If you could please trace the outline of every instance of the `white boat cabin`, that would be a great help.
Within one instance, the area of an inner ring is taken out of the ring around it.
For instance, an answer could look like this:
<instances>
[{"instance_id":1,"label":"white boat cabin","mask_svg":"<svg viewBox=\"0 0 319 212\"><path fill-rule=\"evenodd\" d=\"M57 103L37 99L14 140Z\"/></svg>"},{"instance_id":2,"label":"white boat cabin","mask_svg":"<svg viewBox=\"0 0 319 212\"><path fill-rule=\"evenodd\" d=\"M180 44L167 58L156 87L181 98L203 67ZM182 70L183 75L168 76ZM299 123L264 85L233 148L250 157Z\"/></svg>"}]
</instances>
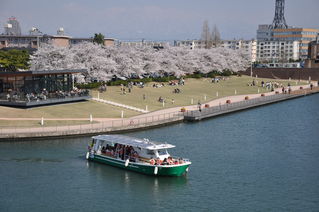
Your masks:
<instances>
[{"instance_id":1,"label":"white boat cabin","mask_svg":"<svg viewBox=\"0 0 319 212\"><path fill-rule=\"evenodd\" d=\"M92 142L90 146L90 150L94 152L94 154L105 155L123 160L130 159L130 160L149 163L151 159L158 159L162 161L170 157L171 157L167 150L176 146L169 144L163 143L159 143L152 141L147 140L149 139L139 139L125 136L121 135L100 135L98 136L94 136Z\"/></svg>"}]
</instances>

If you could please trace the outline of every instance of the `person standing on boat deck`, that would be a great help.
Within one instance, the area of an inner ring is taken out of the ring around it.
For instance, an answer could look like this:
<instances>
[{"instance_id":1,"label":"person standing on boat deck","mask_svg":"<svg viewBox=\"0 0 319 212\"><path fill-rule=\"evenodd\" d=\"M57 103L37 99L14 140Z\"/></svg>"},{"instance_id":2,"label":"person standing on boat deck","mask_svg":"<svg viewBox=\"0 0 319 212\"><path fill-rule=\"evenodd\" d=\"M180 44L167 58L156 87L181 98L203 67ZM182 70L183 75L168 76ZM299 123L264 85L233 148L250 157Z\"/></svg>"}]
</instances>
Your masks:
<instances>
[{"instance_id":1,"label":"person standing on boat deck","mask_svg":"<svg viewBox=\"0 0 319 212\"><path fill-rule=\"evenodd\" d=\"M126 150L125 152L126 149L126 147L124 144L121 151L121 159L124 160Z\"/></svg>"},{"instance_id":2,"label":"person standing on boat deck","mask_svg":"<svg viewBox=\"0 0 319 212\"><path fill-rule=\"evenodd\" d=\"M129 157L131 153L131 146L127 146L126 148L125 155L125 159L129 158Z\"/></svg>"},{"instance_id":3,"label":"person standing on boat deck","mask_svg":"<svg viewBox=\"0 0 319 212\"><path fill-rule=\"evenodd\" d=\"M201 111L201 104L199 100L198 102L198 107L200 113Z\"/></svg>"},{"instance_id":4,"label":"person standing on boat deck","mask_svg":"<svg viewBox=\"0 0 319 212\"><path fill-rule=\"evenodd\" d=\"M117 157L120 158L121 158L122 146L120 143L117 148Z\"/></svg>"}]
</instances>

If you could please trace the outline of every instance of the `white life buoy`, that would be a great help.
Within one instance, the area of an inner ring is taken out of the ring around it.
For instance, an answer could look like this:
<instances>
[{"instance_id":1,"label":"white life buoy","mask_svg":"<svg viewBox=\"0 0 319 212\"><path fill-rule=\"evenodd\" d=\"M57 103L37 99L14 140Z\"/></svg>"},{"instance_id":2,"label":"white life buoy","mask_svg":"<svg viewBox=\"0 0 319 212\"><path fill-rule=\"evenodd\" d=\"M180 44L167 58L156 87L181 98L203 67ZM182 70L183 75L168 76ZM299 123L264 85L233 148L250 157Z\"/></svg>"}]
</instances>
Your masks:
<instances>
[{"instance_id":1,"label":"white life buoy","mask_svg":"<svg viewBox=\"0 0 319 212\"><path fill-rule=\"evenodd\" d=\"M155 167L154 170L154 174L157 175L158 171L158 167Z\"/></svg>"},{"instance_id":2,"label":"white life buoy","mask_svg":"<svg viewBox=\"0 0 319 212\"><path fill-rule=\"evenodd\" d=\"M129 164L129 160L128 158L125 162L125 166L126 168Z\"/></svg>"},{"instance_id":3,"label":"white life buoy","mask_svg":"<svg viewBox=\"0 0 319 212\"><path fill-rule=\"evenodd\" d=\"M90 154L88 151L86 154L86 158L88 161Z\"/></svg>"}]
</instances>

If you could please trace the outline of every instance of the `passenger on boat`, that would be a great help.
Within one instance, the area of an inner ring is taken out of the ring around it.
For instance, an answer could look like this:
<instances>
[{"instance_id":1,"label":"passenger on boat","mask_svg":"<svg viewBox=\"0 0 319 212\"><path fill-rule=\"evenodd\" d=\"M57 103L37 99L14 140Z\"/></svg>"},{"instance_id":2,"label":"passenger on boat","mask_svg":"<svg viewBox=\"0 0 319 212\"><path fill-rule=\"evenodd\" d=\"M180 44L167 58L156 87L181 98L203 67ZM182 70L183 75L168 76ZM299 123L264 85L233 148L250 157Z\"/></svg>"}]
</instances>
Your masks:
<instances>
[{"instance_id":1,"label":"passenger on boat","mask_svg":"<svg viewBox=\"0 0 319 212\"><path fill-rule=\"evenodd\" d=\"M120 158L123 160L124 160L125 154L125 146L122 146L121 150L121 154Z\"/></svg>"},{"instance_id":2,"label":"passenger on boat","mask_svg":"<svg viewBox=\"0 0 319 212\"><path fill-rule=\"evenodd\" d=\"M155 165L161 165L162 163L162 162L159 157L158 159L157 157Z\"/></svg>"},{"instance_id":3,"label":"passenger on boat","mask_svg":"<svg viewBox=\"0 0 319 212\"><path fill-rule=\"evenodd\" d=\"M162 165L169 165L167 158L166 157L163 161Z\"/></svg>"},{"instance_id":4,"label":"passenger on boat","mask_svg":"<svg viewBox=\"0 0 319 212\"><path fill-rule=\"evenodd\" d=\"M173 165L174 163L173 158L172 157L168 157L168 159L167 160L170 165Z\"/></svg>"},{"instance_id":5,"label":"passenger on boat","mask_svg":"<svg viewBox=\"0 0 319 212\"><path fill-rule=\"evenodd\" d=\"M183 164L184 162L182 158L179 158L179 162L178 160L179 164Z\"/></svg>"},{"instance_id":6,"label":"passenger on boat","mask_svg":"<svg viewBox=\"0 0 319 212\"><path fill-rule=\"evenodd\" d=\"M129 159L132 151L132 146L127 146L125 149L125 161L128 157Z\"/></svg>"},{"instance_id":7,"label":"passenger on boat","mask_svg":"<svg viewBox=\"0 0 319 212\"><path fill-rule=\"evenodd\" d=\"M155 161L152 157L150 160L150 164L153 165L155 165Z\"/></svg>"},{"instance_id":8,"label":"passenger on boat","mask_svg":"<svg viewBox=\"0 0 319 212\"><path fill-rule=\"evenodd\" d=\"M138 156L139 157L137 152L135 151L133 147L132 147L130 151L130 156L129 154L130 161L135 162L139 161L138 160Z\"/></svg>"},{"instance_id":9,"label":"passenger on boat","mask_svg":"<svg viewBox=\"0 0 319 212\"><path fill-rule=\"evenodd\" d=\"M132 154L134 158L138 159L139 155L138 154L136 150L135 152L133 148L133 153Z\"/></svg>"},{"instance_id":10,"label":"passenger on boat","mask_svg":"<svg viewBox=\"0 0 319 212\"><path fill-rule=\"evenodd\" d=\"M106 148L103 146L101 150L101 153L105 154L106 152Z\"/></svg>"},{"instance_id":11,"label":"passenger on boat","mask_svg":"<svg viewBox=\"0 0 319 212\"><path fill-rule=\"evenodd\" d=\"M121 145L119 144L117 145L116 146L115 157L118 158L122 157L121 156Z\"/></svg>"}]
</instances>

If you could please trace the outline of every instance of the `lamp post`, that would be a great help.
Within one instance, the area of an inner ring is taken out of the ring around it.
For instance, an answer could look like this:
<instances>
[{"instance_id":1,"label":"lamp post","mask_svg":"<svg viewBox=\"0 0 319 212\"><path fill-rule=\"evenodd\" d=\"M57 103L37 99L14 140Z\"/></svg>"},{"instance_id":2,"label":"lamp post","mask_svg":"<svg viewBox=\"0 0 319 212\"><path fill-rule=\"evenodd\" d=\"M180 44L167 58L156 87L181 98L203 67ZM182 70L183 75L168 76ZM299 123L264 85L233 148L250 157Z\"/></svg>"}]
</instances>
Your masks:
<instances>
[{"instance_id":1,"label":"lamp post","mask_svg":"<svg viewBox=\"0 0 319 212\"><path fill-rule=\"evenodd\" d=\"M252 68L253 70L253 64L251 59L251 68L250 73L251 79L253 74Z\"/></svg>"},{"instance_id":2,"label":"lamp post","mask_svg":"<svg viewBox=\"0 0 319 212\"><path fill-rule=\"evenodd\" d=\"M250 73L251 79L253 75L253 69L252 71L253 67L253 53L252 48L253 46L251 42L251 62Z\"/></svg>"}]
</instances>

